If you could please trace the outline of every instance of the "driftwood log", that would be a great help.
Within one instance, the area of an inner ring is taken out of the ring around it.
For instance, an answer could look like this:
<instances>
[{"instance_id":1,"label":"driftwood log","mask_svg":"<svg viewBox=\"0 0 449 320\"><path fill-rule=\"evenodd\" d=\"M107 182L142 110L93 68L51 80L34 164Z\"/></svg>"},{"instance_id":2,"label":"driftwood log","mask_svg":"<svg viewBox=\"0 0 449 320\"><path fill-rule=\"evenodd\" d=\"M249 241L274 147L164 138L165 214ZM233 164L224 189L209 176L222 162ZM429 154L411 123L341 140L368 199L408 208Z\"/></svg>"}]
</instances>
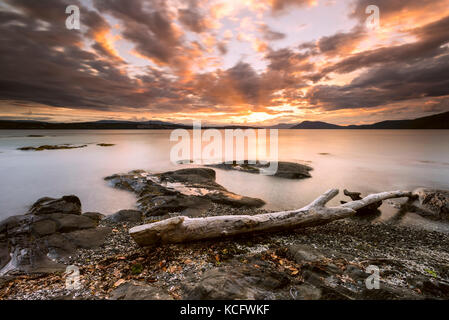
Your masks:
<instances>
[{"instance_id":1,"label":"driftwood log","mask_svg":"<svg viewBox=\"0 0 449 320\"><path fill-rule=\"evenodd\" d=\"M181 216L149 224L134 227L129 231L134 240L141 246L149 246L161 243L178 243L208 239L219 238L252 233L274 232L326 224L335 220L342 219L355 214L357 210L374 203L388 199L414 196L411 192L401 191L384 192L370 195L360 200L352 201L336 207L326 207L325 205L339 193L339 189L331 189L303 208L294 210L255 215L239 215L219 216L200 218L192 218Z\"/></svg>"}]
</instances>

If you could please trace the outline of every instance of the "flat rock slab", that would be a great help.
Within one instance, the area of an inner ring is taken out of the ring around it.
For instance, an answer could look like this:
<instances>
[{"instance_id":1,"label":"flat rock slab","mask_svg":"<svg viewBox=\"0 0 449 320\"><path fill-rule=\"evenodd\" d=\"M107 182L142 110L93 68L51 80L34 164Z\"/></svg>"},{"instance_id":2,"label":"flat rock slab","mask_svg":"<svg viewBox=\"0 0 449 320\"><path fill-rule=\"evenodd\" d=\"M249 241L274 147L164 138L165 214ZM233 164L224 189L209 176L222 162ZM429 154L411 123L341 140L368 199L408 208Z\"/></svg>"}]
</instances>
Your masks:
<instances>
[{"instance_id":1,"label":"flat rock slab","mask_svg":"<svg viewBox=\"0 0 449 320\"><path fill-rule=\"evenodd\" d=\"M260 199L242 196L229 191L215 181L216 176L214 169L204 168L193 168L189 169L184 169L157 174L151 174L142 170L138 170L132 171L126 174L118 174L104 178L110 182L113 187L130 191L136 194L138 198L138 208L147 216L160 216L172 213L179 213L190 216L197 216L207 211L212 203L225 204L234 207L258 208L262 206L266 203Z\"/></svg>"},{"instance_id":2,"label":"flat rock slab","mask_svg":"<svg viewBox=\"0 0 449 320\"><path fill-rule=\"evenodd\" d=\"M314 170L312 167L302 164L290 162L277 162L277 172L272 176L288 179L302 179L311 177L310 171ZM263 164L258 161L254 161L244 160L243 164L235 161L232 163L223 163L207 165L209 167L227 170L234 170L249 173L256 174L260 174L264 172L264 169L268 168L269 164Z\"/></svg>"},{"instance_id":3,"label":"flat rock slab","mask_svg":"<svg viewBox=\"0 0 449 320\"><path fill-rule=\"evenodd\" d=\"M162 289L155 286L149 285L135 281L124 283L112 291L109 299L112 300L174 300L167 292Z\"/></svg>"}]
</instances>

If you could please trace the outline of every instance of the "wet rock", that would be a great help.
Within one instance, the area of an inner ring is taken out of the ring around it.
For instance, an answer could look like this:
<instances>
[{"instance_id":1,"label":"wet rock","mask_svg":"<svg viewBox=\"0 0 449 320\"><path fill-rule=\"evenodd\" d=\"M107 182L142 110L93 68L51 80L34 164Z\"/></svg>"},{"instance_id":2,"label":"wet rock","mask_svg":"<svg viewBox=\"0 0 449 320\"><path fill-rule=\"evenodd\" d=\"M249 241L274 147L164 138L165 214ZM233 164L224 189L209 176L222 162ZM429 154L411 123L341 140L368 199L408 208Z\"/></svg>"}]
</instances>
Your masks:
<instances>
[{"instance_id":1,"label":"wet rock","mask_svg":"<svg viewBox=\"0 0 449 320\"><path fill-rule=\"evenodd\" d=\"M421 189L416 189L413 193L417 195L417 198L414 202L405 204L409 208L417 213L426 217L438 220L449 220L449 190L441 190L429 189L419 188Z\"/></svg>"},{"instance_id":2,"label":"wet rock","mask_svg":"<svg viewBox=\"0 0 449 320\"><path fill-rule=\"evenodd\" d=\"M277 170L274 176L287 179L302 179L311 177L310 171L314 170L309 166L303 164L288 162L277 162ZM227 170L235 170L249 173L258 174L262 173L264 169L268 168L271 164L263 164L258 161L253 161L245 160L241 165L235 161L232 163L226 163L212 164L207 166Z\"/></svg>"},{"instance_id":3,"label":"wet rock","mask_svg":"<svg viewBox=\"0 0 449 320\"><path fill-rule=\"evenodd\" d=\"M18 148L17 150L26 151L34 151L53 150L63 150L70 149L83 148L88 146L86 145L75 145L66 144L62 145L44 145L36 147L29 146L25 147Z\"/></svg>"},{"instance_id":4,"label":"wet rock","mask_svg":"<svg viewBox=\"0 0 449 320\"><path fill-rule=\"evenodd\" d=\"M142 216L142 212L137 210L121 210L116 213L112 215L105 217L105 220L110 221L115 223L124 222L142 222L143 220Z\"/></svg>"},{"instance_id":5,"label":"wet rock","mask_svg":"<svg viewBox=\"0 0 449 320\"><path fill-rule=\"evenodd\" d=\"M115 144L104 143L101 143L97 144L97 146L104 147L108 147L115 146Z\"/></svg>"},{"instance_id":6,"label":"wet rock","mask_svg":"<svg viewBox=\"0 0 449 320\"><path fill-rule=\"evenodd\" d=\"M135 281L122 284L114 290L112 291L109 299L112 300L174 300L167 292L160 288Z\"/></svg>"},{"instance_id":7,"label":"wet rock","mask_svg":"<svg viewBox=\"0 0 449 320\"><path fill-rule=\"evenodd\" d=\"M138 196L138 208L147 216L161 216L173 213L177 213L189 216L198 216L206 212L213 203L220 204L224 204L238 208L256 208L265 205L264 200L241 196L228 191L222 186L215 182L215 171L207 168L189 168L157 174L150 174L141 170L132 171L127 174L114 175L106 178L114 187L131 191Z\"/></svg>"},{"instance_id":8,"label":"wet rock","mask_svg":"<svg viewBox=\"0 0 449 320\"><path fill-rule=\"evenodd\" d=\"M47 197L42 198L35 202L30 208L29 213L35 215L57 213L61 213L81 215L81 202L79 198L73 195L69 196L64 196L60 199L56 199Z\"/></svg>"}]
</instances>

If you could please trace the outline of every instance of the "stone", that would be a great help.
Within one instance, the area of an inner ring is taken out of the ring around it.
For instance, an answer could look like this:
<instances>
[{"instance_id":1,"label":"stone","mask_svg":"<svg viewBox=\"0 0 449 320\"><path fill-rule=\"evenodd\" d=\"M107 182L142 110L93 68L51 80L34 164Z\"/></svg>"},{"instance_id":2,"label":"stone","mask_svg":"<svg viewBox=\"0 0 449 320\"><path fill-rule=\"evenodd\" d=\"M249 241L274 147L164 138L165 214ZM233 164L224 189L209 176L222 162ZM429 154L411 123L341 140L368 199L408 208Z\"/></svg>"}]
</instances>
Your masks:
<instances>
[{"instance_id":1,"label":"stone","mask_svg":"<svg viewBox=\"0 0 449 320\"><path fill-rule=\"evenodd\" d=\"M420 188L412 192L417 195L418 198L411 204L410 203L406 204L414 211L419 214L433 219L440 220L449 220L449 190L441 190Z\"/></svg>"},{"instance_id":2,"label":"stone","mask_svg":"<svg viewBox=\"0 0 449 320\"><path fill-rule=\"evenodd\" d=\"M105 218L105 215L102 214L97 212L86 212L81 215L87 217L97 222L97 223L104 218Z\"/></svg>"},{"instance_id":3,"label":"stone","mask_svg":"<svg viewBox=\"0 0 449 320\"><path fill-rule=\"evenodd\" d=\"M109 298L111 300L173 300L173 298L164 290L155 286L149 285L135 281L127 282L122 284L112 291Z\"/></svg>"},{"instance_id":4,"label":"stone","mask_svg":"<svg viewBox=\"0 0 449 320\"><path fill-rule=\"evenodd\" d=\"M319 251L310 246L306 245L299 244L295 244L288 247L288 251L290 255L296 262L300 264L312 262L325 258L325 256Z\"/></svg>"},{"instance_id":5,"label":"stone","mask_svg":"<svg viewBox=\"0 0 449 320\"><path fill-rule=\"evenodd\" d=\"M112 215L105 217L105 220L110 221L115 223L124 222L142 222L143 220L142 216L142 212L138 210L121 210L116 213Z\"/></svg>"},{"instance_id":6,"label":"stone","mask_svg":"<svg viewBox=\"0 0 449 320\"><path fill-rule=\"evenodd\" d=\"M255 300L266 299L270 297L274 291L281 288L286 289L290 281L284 273L275 272L264 267L264 261L257 261L259 267L255 269L254 265L230 265L209 270L204 273L200 280L195 283L192 287L185 287L185 293L182 299L191 300Z\"/></svg>"},{"instance_id":7,"label":"stone","mask_svg":"<svg viewBox=\"0 0 449 320\"><path fill-rule=\"evenodd\" d=\"M69 196L64 196L59 199L55 199L47 197L40 199L33 204L29 211L29 214L39 215L44 214L61 213L81 215L81 203L79 198L73 195Z\"/></svg>"}]
</instances>

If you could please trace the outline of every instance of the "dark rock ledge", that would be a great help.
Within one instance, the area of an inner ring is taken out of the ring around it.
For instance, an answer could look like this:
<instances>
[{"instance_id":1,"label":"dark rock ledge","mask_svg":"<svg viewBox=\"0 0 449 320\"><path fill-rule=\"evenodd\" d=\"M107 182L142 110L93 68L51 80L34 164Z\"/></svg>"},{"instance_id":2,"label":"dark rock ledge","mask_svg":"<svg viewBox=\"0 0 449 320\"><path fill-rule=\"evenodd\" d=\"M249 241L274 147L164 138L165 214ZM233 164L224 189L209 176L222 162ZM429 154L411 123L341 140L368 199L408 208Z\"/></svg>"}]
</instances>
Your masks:
<instances>
[{"instance_id":1,"label":"dark rock ledge","mask_svg":"<svg viewBox=\"0 0 449 320\"><path fill-rule=\"evenodd\" d=\"M291 179L299 179L310 178L311 176L310 172L314 169L307 165L302 164L298 163L288 162L284 162L280 161L282 162L277 162L277 172L273 175L280 178ZM240 164L235 161L232 163L222 163L206 165L209 167L226 170L232 170L255 174L261 174L264 169L268 168L269 164L263 164L258 161L254 161L244 160L244 163Z\"/></svg>"},{"instance_id":2,"label":"dark rock ledge","mask_svg":"<svg viewBox=\"0 0 449 320\"><path fill-rule=\"evenodd\" d=\"M104 178L114 187L130 191L136 194L138 198L138 208L147 216L163 216L172 213L176 213L188 216L199 216L207 212L213 203L218 204L228 205L235 208L259 208L265 204L264 200L238 195L227 190L215 181L216 174L213 169L203 168L189 168L157 174L151 174L142 170L138 170L132 171L126 174L118 174Z\"/></svg>"},{"instance_id":3,"label":"dark rock ledge","mask_svg":"<svg viewBox=\"0 0 449 320\"><path fill-rule=\"evenodd\" d=\"M78 145L65 144L61 145L43 145L36 147L29 146L25 147L21 147L16 150L27 151L35 151L54 150L64 150L71 149L84 148L88 146L86 145Z\"/></svg>"}]
</instances>

